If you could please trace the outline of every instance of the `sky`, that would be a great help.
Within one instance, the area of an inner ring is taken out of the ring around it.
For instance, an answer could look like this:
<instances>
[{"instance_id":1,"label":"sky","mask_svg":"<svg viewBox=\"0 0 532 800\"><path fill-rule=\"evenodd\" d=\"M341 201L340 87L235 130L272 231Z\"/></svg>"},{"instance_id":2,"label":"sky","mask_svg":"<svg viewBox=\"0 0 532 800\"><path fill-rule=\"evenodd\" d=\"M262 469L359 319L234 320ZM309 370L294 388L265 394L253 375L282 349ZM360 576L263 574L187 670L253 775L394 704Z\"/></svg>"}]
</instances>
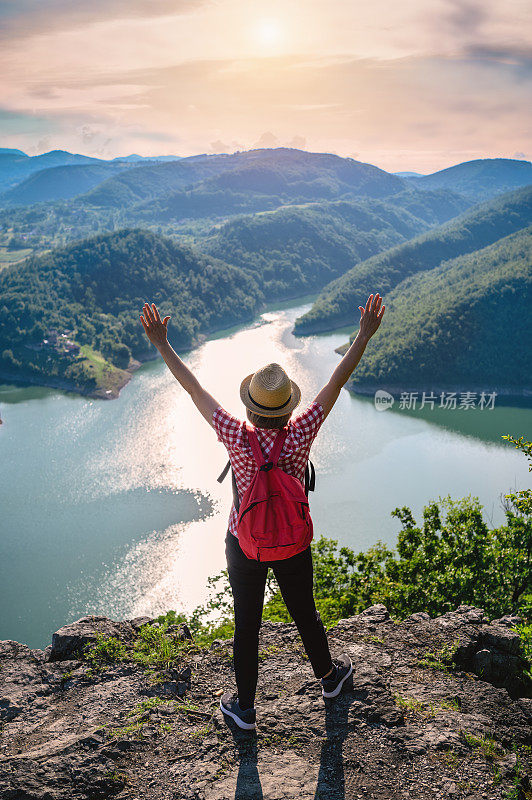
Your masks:
<instances>
[{"instance_id":1,"label":"sky","mask_svg":"<svg viewBox=\"0 0 532 800\"><path fill-rule=\"evenodd\" d=\"M0 0L0 147L17 147L32 155L58 148L105 158L132 153L155 155L229 152L256 147L288 146L348 156L394 171L431 172L465 160L490 157L531 158L532 60L532 2L525 0L317 0L157 0Z\"/></svg>"}]
</instances>

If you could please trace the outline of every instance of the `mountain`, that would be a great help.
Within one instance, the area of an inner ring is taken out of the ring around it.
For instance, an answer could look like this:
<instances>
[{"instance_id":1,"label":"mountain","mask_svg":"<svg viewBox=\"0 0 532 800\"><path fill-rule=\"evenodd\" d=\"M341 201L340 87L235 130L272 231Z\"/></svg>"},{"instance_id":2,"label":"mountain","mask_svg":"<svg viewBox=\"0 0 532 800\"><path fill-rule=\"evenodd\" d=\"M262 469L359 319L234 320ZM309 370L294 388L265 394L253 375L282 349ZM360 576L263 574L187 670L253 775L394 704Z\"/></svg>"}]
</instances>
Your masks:
<instances>
[{"instance_id":1,"label":"mountain","mask_svg":"<svg viewBox=\"0 0 532 800\"><path fill-rule=\"evenodd\" d=\"M370 165L329 154L313 153L287 148L253 150L226 155L219 155L185 158L177 162L140 166L107 181L80 199L87 204L103 207L116 207L160 198L201 184L203 193L232 192L239 194L257 194L274 197L283 202L289 202L366 196L383 197L399 192L405 188L403 180Z\"/></svg>"},{"instance_id":2,"label":"mountain","mask_svg":"<svg viewBox=\"0 0 532 800\"><path fill-rule=\"evenodd\" d=\"M146 231L123 230L116 233L99 236L27 260L0 273L0 370L30 377L46 386L48 378L66 378L76 390L101 388L102 370L128 367L130 356L142 358L152 353L139 319L142 307L147 298L160 306L161 314L172 314L168 339L177 347L191 346L200 332L250 319L263 298L256 280L246 272ZM48 347L31 349L45 338L48 329L71 331L72 342L89 347L77 358L59 356Z\"/></svg>"},{"instance_id":3,"label":"mountain","mask_svg":"<svg viewBox=\"0 0 532 800\"><path fill-rule=\"evenodd\" d=\"M434 189L440 188L449 189L465 195L475 202L482 201L517 188L532 184L532 164L528 161L498 158L474 160L462 163L435 173L411 179L411 183L416 187Z\"/></svg>"},{"instance_id":4,"label":"mountain","mask_svg":"<svg viewBox=\"0 0 532 800\"><path fill-rule=\"evenodd\" d=\"M386 298L386 294L403 280L413 274L435 268L443 261L478 250L532 223L532 186L507 194L475 207L437 228L356 265L342 276L325 287L309 312L296 320L295 331L299 333L311 333L353 323L359 318L358 306L371 292L378 291Z\"/></svg>"},{"instance_id":5,"label":"mountain","mask_svg":"<svg viewBox=\"0 0 532 800\"><path fill-rule=\"evenodd\" d=\"M350 387L356 391L365 387L388 389L454 389L461 387L520 394L524 391L532 392L532 318L529 311L532 306L532 225L477 251L442 263L439 267L413 275L399 283L386 297L385 323L370 345L353 376ZM346 346L338 351L345 352Z\"/></svg>"},{"instance_id":6,"label":"mountain","mask_svg":"<svg viewBox=\"0 0 532 800\"><path fill-rule=\"evenodd\" d=\"M422 173L415 172L411 172L407 171L408 172L394 172L393 174L399 177L407 178L410 177L422 177Z\"/></svg>"},{"instance_id":7,"label":"mountain","mask_svg":"<svg viewBox=\"0 0 532 800\"><path fill-rule=\"evenodd\" d=\"M5 208L30 205L42 202L47 202L71 198L83 193L89 190L106 179L128 167L127 163L119 161L115 163L100 163L84 165L73 165L50 167L36 172L7 191L0 195L0 206Z\"/></svg>"},{"instance_id":8,"label":"mountain","mask_svg":"<svg viewBox=\"0 0 532 800\"><path fill-rule=\"evenodd\" d=\"M12 148L0 148L0 157L4 156L23 157L28 157L26 153L18 149Z\"/></svg>"},{"instance_id":9,"label":"mountain","mask_svg":"<svg viewBox=\"0 0 532 800\"><path fill-rule=\"evenodd\" d=\"M77 154L73 154L66 151L57 150L31 157L19 151L9 150L2 150L0 154L0 191L5 191L35 172L52 167L63 166L74 164L108 164L109 162L99 159Z\"/></svg>"},{"instance_id":10,"label":"mountain","mask_svg":"<svg viewBox=\"0 0 532 800\"><path fill-rule=\"evenodd\" d=\"M169 194L179 189L186 188L217 172L231 168L230 156L206 156L199 158L192 157L165 163L151 163L134 166L127 172L109 179L79 198L79 203L89 206L104 208L121 208Z\"/></svg>"}]
</instances>

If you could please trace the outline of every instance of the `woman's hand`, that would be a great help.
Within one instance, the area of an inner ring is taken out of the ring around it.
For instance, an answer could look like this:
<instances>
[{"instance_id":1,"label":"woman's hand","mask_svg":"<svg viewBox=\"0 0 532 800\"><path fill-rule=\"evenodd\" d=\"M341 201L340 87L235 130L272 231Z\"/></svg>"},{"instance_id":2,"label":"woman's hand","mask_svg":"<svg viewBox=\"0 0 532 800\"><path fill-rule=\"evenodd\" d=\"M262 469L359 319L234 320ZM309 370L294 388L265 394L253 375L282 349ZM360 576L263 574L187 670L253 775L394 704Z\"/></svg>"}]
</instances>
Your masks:
<instances>
[{"instance_id":1,"label":"woman's hand","mask_svg":"<svg viewBox=\"0 0 532 800\"><path fill-rule=\"evenodd\" d=\"M141 314L140 318L147 336L151 343L158 349L159 349L167 343L167 326L170 316L167 316L161 321L157 306L153 303L150 305L146 302L143 307L144 317Z\"/></svg>"},{"instance_id":2,"label":"woman's hand","mask_svg":"<svg viewBox=\"0 0 532 800\"><path fill-rule=\"evenodd\" d=\"M373 293L369 296L365 307L358 306L361 313L360 324L360 333L368 341L377 330L380 324L385 310L385 305L381 309L382 299L378 293L374 297Z\"/></svg>"}]
</instances>

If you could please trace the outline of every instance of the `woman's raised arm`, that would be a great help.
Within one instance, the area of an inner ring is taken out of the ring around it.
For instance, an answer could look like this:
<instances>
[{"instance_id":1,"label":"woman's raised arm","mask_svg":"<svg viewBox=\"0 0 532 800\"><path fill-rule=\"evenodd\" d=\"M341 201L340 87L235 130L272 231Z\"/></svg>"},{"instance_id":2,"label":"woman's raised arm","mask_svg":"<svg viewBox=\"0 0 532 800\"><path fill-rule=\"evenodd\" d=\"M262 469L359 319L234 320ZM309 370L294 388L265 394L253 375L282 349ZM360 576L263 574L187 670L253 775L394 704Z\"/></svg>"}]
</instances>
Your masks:
<instances>
[{"instance_id":1,"label":"woman's raised arm","mask_svg":"<svg viewBox=\"0 0 532 800\"><path fill-rule=\"evenodd\" d=\"M378 328L382 319L385 309L382 305L382 299L379 294L368 296L365 308L359 305L361 315L359 332L342 359L335 369L329 381L314 399L320 403L324 411L324 418L328 415L337 399L341 390L358 364L369 340Z\"/></svg>"},{"instance_id":2,"label":"woman's raised arm","mask_svg":"<svg viewBox=\"0 0 532 800\"><path fill-rule=\"evenodd\" d=\"M154 304L145 303L143 309L144 315L139 316L147 336L150 341L159 351L171 372L189 395L200 412L212 427L212 415L219 404L201 385L194 375L175 352L169 343L167 337L167 327L170 316L166 316L162 321L157 308Z\"/></svg>"}]
</instances>

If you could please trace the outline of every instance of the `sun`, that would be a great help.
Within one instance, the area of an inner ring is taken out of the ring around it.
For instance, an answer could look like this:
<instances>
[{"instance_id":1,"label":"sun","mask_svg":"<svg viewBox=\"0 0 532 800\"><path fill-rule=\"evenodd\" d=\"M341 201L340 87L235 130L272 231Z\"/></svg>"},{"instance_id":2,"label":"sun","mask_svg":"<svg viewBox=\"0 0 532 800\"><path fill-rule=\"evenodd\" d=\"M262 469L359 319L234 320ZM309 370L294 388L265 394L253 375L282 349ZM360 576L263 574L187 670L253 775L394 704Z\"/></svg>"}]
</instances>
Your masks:
<instances>
[{"instance_id":1,"label":"sun","mask_svg":"<svg viewBox=\"0 0 532 800\"><path fill-rule=\"evenodd\" d=\"M257 22L255 29L257 39L259 43L266 47L271 47L279 44L283 37L283 32L281 26L277 20L273 19L262 19Z\"/></svg>"}]
</instances>

